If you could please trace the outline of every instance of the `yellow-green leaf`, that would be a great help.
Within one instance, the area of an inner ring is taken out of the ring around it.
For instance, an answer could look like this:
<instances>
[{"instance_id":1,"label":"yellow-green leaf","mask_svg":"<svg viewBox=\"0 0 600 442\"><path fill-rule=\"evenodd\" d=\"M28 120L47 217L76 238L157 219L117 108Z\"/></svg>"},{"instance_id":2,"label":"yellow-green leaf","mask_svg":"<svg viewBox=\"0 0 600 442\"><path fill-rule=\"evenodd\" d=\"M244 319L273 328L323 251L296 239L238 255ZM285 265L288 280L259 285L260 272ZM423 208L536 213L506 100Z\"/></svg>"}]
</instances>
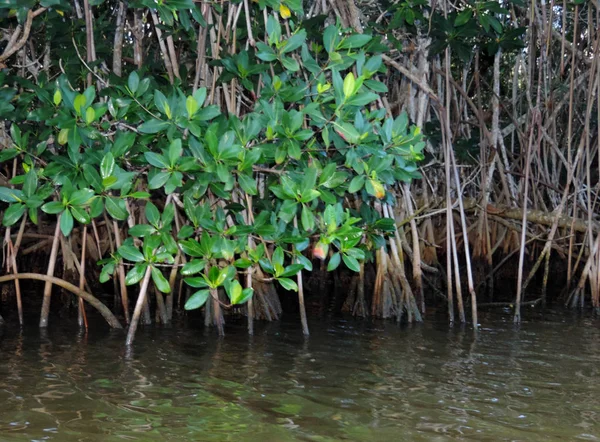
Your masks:
<instances>
[{"instance_id":1,"label":"yellow-green leaf","mask_svg":"<svg viewBox=\"0 0 600 442\"><path fill-rule=\"evenodd\" d=\"M283 19L287 19L291 17L291 12L289 8L285 5L284 4L280 4L280 6L279 10L280 14Z\"/></svg>"},{"instance_id":2,"label":"yellow-green leaf","mask_svg":"<svg viewBox=\"0 0 600 442\"><path fill-rule=\"evenodd\" d=\"M91 124L95 119L96 115L95 111L93 107L88 107L86 111L86 124Z\"/></svg>"},{"instance_id":3,"label":"yellow-green leaf","mask_svg":"<svg viewBox=\"0 0 600 442\"><path fill-rule=\"evenodd\" d=\"M352 72L349 72L345 78L344 80L343 87L344 96L347 98L351 97L354 93L355 85L355 80L354 76Z\"/></svg>"},{"instance_id":4,"label":"yellow-green leaf","mask_svg":"<svg viewBox=\"0 0 600 442\"><path fill-rule=\"evenodd\" d=\"M194 114L195 115L199 108L197 101L192 96L188 96L186 100L186 108L188 115L189 118L193 118Z\"/></svg>"},{"instance_id":5,"label":"yellow-green leaf","mask_svg":"<svg viewBox=\"0 0 600 442\"><path fill-rule=\"evenodd\" d=\"M60 130L58 137L58 141L59 145L65 145L68 141L69 129L64 128Z\"/></svg>"}]
</instances>

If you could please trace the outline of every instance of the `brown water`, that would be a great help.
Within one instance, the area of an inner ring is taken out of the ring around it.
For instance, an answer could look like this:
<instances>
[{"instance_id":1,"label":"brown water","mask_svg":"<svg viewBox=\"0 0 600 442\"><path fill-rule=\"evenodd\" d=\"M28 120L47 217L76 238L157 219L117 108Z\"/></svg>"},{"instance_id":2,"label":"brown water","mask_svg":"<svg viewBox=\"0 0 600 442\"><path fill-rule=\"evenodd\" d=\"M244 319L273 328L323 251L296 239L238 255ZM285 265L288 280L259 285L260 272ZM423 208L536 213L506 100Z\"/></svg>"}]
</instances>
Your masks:
<instances>
[{"instance_id":1,"label":"brown water","mask_svg":"<svg viewBox=\"0 0 600 442\"><path fill-rule=\"evenodd\" d=\"M396 324L337 319L311 323L312 336L305 340L296 321L258 326L256 337L247 337L243 323L228 325L226 338L220 339L199 327L140 330L133 352L123 347L124 335L99 326L84 336L71 323L61 328L55 324L43 335L32 326L20 335L8 327L0 337L0 441L52 440L57 441L271 441L306 440L322 441L487 440L598 440L600 436L600 333L597 320L555 316L514 327L508 318L485 318L485 327L476 335L470 330L434 322L399 328Z\"/></svg>"}]
</instances>

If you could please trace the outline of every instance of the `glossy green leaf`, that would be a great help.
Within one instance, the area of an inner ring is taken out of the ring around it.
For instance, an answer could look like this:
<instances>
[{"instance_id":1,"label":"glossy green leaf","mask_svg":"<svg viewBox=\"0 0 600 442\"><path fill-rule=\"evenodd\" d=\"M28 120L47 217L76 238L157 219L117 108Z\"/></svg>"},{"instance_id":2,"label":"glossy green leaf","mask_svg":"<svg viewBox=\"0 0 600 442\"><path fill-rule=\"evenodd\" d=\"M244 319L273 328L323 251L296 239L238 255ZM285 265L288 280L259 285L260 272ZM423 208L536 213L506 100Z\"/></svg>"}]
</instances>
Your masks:
<instances>
[{"instance_id":1,"label":"glossy green leaf","mask_svg":"<svg viewBox=\"0 0 600 442\"><path fill-rule=\"evenodd\" d=\"M13 225L22 217L25 212L27 208L25 205L17 203L10 205L4 212L2 223L6 228Z\"/></svg>"},{"instance_id":2,"label":"glossy green leaf","mask_svg":"<svg viewBox=\"0 0 600 442\"><path fill-rule=\"evenodd\" d=\"M151 273L152 279L157 289L161 292L166 294L171 292L171 289L169 283L160 270L156 267L152 266Z\"/></svg>"},{"instance_id":3,"label":"glossy green leaf","mask_svg":"<svg viewBox=\"0 0 600 442\"><path fill-rule=\"evenodd\" d=\"M137 263L134 267L130 269L126 275L125 280L125 284L128 286L136 284L142 280L144 276L148 266L148 264L144 263Z\"/></svg>"},{"instance_id":4,"label":"glossy green leaf","mask_svg":"<svg viewBox=\"0 0 600 442\"><path fill-rule=\"evenodd\" d=\"M278 278L277 280L281 285L284 289L291 291L298 291L298 287L296 283L296 282L291 279L287 278Z\"/></svg>"},{"instance_id":5,"label":"glossy green leaf","mask_svg":"<svg viewBox=\"0 0 600 442\"><path fill-rule=\"evenodd\" d=\"M119 255L125 259L134 262L140 262L144 261L144 256L137 248L130 245L122 245L118 250Z\"/></svg>"},{"instance_id":6,"label":"glossy green leaf","mask_svg":"<svg viewBox=\"0 0 600 442\"><path fill-rule=\"evenodd\" d=\"M210 290L204 289L205 290L200 290L191 295L189 299L186 302L184 306L185 310L192 310L197 309L203 306L206 302L210 296Z\"/></svg>"},{"instance_id":7,"label":"glossy green leaf","mask_svg":"<svg viewBox=\"0 0 600 442\"><path fill-rule=\"evenodd\" d=\"M69 209L66 209L60 216L60 229L62 233L65 237L69 236L73 228L74 224L74 219Z\"/></svg>"}]
</instances>

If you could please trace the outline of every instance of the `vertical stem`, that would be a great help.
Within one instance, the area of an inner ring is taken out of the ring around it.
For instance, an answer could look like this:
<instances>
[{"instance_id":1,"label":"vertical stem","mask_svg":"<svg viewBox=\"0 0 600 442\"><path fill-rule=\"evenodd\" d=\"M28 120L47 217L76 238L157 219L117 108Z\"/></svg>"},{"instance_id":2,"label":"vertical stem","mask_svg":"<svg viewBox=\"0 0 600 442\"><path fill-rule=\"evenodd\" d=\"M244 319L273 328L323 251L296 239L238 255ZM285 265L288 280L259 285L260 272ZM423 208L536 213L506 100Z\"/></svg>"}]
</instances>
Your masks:
<instances>
[{"instance_id":1,"label":"vertical stem","mask_svg":"<svg viewBox=\"0 0 600 442\"><path fill-rule=\"evenodd\" d=\"M224 322L220 304L218 298L218 289L210 289L210 293L211 295L214 312L215 323L217 326L219 336L225 336L224 329Z\"/></svg>"},{"instance_id":2,"label":"vertical stem","mask_svg":"<svg viewBox=\"0 0 600 442\"><path fill-rule=\"evenodd\" d=\"M130 346L133 342L138 325L144 303L145 303L146 296L150 278L151 276L151 266L148 266L144 275L142 283L134 311L128 331L126 341L126 345Z\"/></svg>"},{"instance_id":3,"label":"vertical stem","mask_svg":"<svg viewBox=\"0 0 600 442\"><path fill-rule=\"evenodd\" d=\"M305 307L303 287L302 270L300 270L297 274L298 296L302 327L304 336L309 336L309 328L308 328L306 312ZM294 227L296 228L298 227L297 216L294 216Z\"/></svg>"},{"instance_id":4,"label":"vertical stem","mask_svg":"<svg viewBox=\"0 0 600 442\"><path fill-rule=\"evenodd\" d=\"M89 0L84 0L84 15L86 26L86 60L88 64L96 60L94 39L93 32L93 28L92 13L91 8L89 4ZM88 87L92 85L92 73L88 71L87 79L87 83Z\"/></svg>"},{"instance_id":5,"label":"vertical stem","mask_svg":"<svg viewBox=\"0 0 600 442\"><path fill-rule=\"evenodd\" d=\"M122 0L119 3L115 25L115 34L113 48L113 58L112 69L114 74L120 77L122 74L122 55L123 45L124 29L126 12L125 4Z\"/></svg>"},{"instance_id":6,"label":"vertical stem","mask_svg":"<svg viewBox=\"0 0 600 442\"><path fill-rule=\"evenodd\" d=\"M163 294L158 290L156 288L155 293L157 304L157 316L160 320L163 325L168 324L169 320L168 321L168 316L166 308Z\"/></svg>"},{"instance_id":7,"label":"vertical stem","mask_svg":"<svg viewBox=\"0 0 600 442\"><path fill-rule=\"evenodd\" d=\"M204 323L205 327L209 327L211 323L211 307L212 303L210 302L206 302L205 306L204 315Z\"/></svg>"},{"instance_id":8,"label":"vertical stem","mask_svg":"<svg viewBox=\"0 0 600 442\"><path fill-rule=\"evenodd\" d=\"M121 298L126 323L129 323L130 319L129 314L129 305L127 287L125 281L125 272L123 263L120 259L117 270L119 279ZM113 228L117 250L121 245L121 240L119 227L117 222L113 220Z\"/></svg>"},{"instance_id":9,"label":"vertical stem","mask_svg":"<svg viewBox=\"0 0 600 442\"><path fill-rule=\"evenodd\" d=\"M413 258L412 262L413 270L413 278L415 282L417 295L421 313L425 313L425 304L422 280L421 255L418 230L414 216L414 212L412 204L410 189L410 185L406 182L404 186L406 206L407 206L407 212L410 219L410 224L413 247ZM389 214L393 218L392 213Z\"/></svg>"},{"instance_id":10,"label":"vertical stem","mask_svg":"<svg viewBox=\"0 0 600 442\"><path fill-rule=\"evenodd\" d=\"M201 6L202 13L207 25L203 26L199 25L198 34L197 49L196 70L193 87L194 94L199 87L201 79L204 86L207 81L207 74L208 70L205 62L206 58L206 45L208 26L209 4L203 3Z\"/></svg>"},{"instance_id":11,"label":"vertical stem","mask_svg":"<svg viewBox=\"0 0 600 442\"><path fill-rule=\"evenodd\" d=\"M48 326L48 322L50 307L52 286L52 282L46 282L45 285L43 295L43 301L40 319L39 327L44 328ZM60 234L60 214L57 218L54 236L47 272L47 276L53 276L57 257Z\"/></svg>"},{"instance_id":12,"label":"vertical stem","mask_svg":"<svg viewBox=\"0 0 600 442\"><path fill-rule=\"evenodd\" d=\"M24 215L22 219L18 234L14 246L11 239L11 228L7 227L5 235L5 243L8 244L8 251L10 262L9 268L11 265L12 267L14 275L18 273L18 268L16 258L26 223L27 215ZM15 289L19 322L20 326L23 326L23 318L22 299L19 280L15 278Z\"/></svg>"},{"instance_id":13,"label":"vertical stem","mask_svg":"<svg viewBox=\"0 0 600 442\"><path fill-rule=\"evenodd\" d=\"M144 34L143 29L143 22L142 11L137 8L134 12L134 32L133 30L134 38L134 61L136 65L137 69L141 69L143 65L143 46L142 46Z\"/></svg>"},{"instance_id":14,"label":"vertical stem","mask_svg":"<svg viewBox=\"0 0 600 442\"><path fill-rule=\"evenodd\" d=\"M87 234L87 225L84 225L82 235L82 244L80 268L79 288L84 291L85 281L85 262L86 256ZM84 306L83 298L79 297L78 320L79 326L82 327L84 326L87 331L88 328L88 323L86 314Z\"/></svg>"},{"instance_id":15,"label":"vertical stem","mask_svg":"<svg viewBox=\"0 0 600 442\"><path fill-rule=\"evenodd\" d=\"M532 124L530 132L529 142L527 148L525 170L525 178L523 197L523 212L521 238L519 256L519 263L517 281L517 292L515 306L514 322L519 324L521 319L520 314L520 309L522 296L523 280L523 270L526 241L527 223L527 215L528 199L529 183L530 163L535 123L535 117L532 115Z\"/></svg>"},{"instance_id":16,"label":"vertical stem","mask_svg":"<svg viewBox=\"0 0 600 442\"><path fill-rule=\"evenodd\" d=\"M162 36L162 32L158 25L159 23L157 15L154 10L149 10L154 24L154 27L159 44L160 49L163 56L163 60L167 71L170 82L172 85L174 82L174 77L173 68L170 57Z\"/></svg>"}]
</instances>

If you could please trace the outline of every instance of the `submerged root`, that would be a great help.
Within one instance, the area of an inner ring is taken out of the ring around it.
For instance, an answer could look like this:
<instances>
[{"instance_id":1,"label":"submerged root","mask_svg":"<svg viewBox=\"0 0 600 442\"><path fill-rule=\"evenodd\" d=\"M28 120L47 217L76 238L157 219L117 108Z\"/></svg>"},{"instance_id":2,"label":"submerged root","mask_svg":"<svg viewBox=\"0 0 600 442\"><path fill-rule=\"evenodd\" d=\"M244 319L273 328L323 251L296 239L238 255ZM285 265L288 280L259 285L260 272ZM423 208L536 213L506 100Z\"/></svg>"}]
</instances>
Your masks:
<instances>
[{"instance_id":1,"label":"submerged root","mask_svg":"<svg viewBox=\"0 0 600 442\"><path fill-rule=\"evenodd\" d=\"M282 312L282 309L278 294L273 284L266 281L263 273L261 269L257 268L252 285L254 289L254 293L252 306L255 319L271 321L278 320Z\"/></svg>"},{"instance_id":2,"label":"submerged root","mask_svg":"<svg viewBox=\"0 0 600 442\"><path fill-rule=\"evenodd\" d=\"M373 316L381 318L395 318L399 323L406 312L408 322L419 321L423 321L412 289L409 283L404 269L399 258L391 259L390 255L385 250L381 249L377 251L377 275L374 288L371 312Z\"/></svg>"}]
</instances>

